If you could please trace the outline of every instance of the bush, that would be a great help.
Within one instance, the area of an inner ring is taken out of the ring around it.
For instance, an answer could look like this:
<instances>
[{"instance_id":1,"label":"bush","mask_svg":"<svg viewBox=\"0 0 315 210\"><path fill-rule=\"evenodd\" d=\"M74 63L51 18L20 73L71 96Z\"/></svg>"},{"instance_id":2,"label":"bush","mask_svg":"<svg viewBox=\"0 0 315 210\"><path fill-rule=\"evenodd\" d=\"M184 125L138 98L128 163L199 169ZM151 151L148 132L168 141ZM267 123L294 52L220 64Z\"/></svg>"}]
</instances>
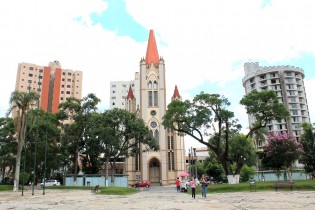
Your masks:
<instances>
[{"instance_id":1,"label":"bush","mask_svg":"<svg viewBox=\"0 0 315 210\"><path fill-rule=\"evenodd\" d=\"M255 171L254 167L250 167L246 164L241 168L240 175L242 182L246 182L250 180L252 177L253 179L254 173L255 175Z\"/></svg>"},{"instance_id":2,"label":"bush","mask_svg":"<svg viewBox=\"0 0 315 210\"><path fill-rule=\"evenodd\" d=\"M1 180L1 184L4 185L13 185L14 183L14 182L13 178L7 177L5 177L5 178Z\"/></svg>"},{"instance_id":3,"label":"bush","mask_svg":"<svg viewBox=\"0 0 315 210\"><path fill-rule=\"evenodd\" d=\"M22 184L27 185L29 182L30 178L30 174L26 172L21 172L19 176L19 183Z\"/></svg>"}]
</instances>

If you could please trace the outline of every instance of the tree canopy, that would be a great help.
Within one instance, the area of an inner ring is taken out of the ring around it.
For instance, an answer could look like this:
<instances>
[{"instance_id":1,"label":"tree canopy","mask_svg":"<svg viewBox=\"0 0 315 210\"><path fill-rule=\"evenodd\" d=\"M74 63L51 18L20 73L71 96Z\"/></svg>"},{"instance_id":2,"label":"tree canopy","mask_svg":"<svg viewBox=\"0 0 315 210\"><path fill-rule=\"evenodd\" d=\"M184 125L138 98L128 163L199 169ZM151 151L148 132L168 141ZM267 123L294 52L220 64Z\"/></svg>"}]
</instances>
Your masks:
<instances>
[{"instance_id":1,"label":"tree canopy","mask_svg":"<svg viewBox=\"0 0 315 210\"><path fill-rule=\"evenodd\" d=\"M255 90L247 94L241 99L240 104L244 105L247 111L247 114L254 116L255 122L251 125L249 125L249 132L246 137L253 135L254 132L258 130L266 127L267 123L273 120L280 122L290 116L290 114L285 105L279 101L276 92L269 90L261 91L259 92Z\"/></svg>"},{"instance_id":2,"label":"tree canopy","mask_svg":"<svg viewBox=\"0 0 315 210\"><path fill-rule=\"evenodd\" d=\"M300 156L304 152L302 144L297 141L292 135L285 133L283 134L275 132L270 132L267 138L268 142L269 143L265 145L264 152L265 150L265 156L263 160L263 163L273 169L280 171L282 168L287 169L292 166L292 165Z\"/></svg>"},{"instance_id":3,"label":"tree canopy","mask_svg":"<svg viewBox=\"0 0 315 210\"><path fill-rule=\"evenodd\" d=\"M305 171L309 173L313 173L315 176L315 131L314 126L313 128L311 124L308 124L304 123L303 125L302 123L303 130L302 134L300 138L300 141L303 146L304 150L304 152L301 157L300 161L304 164Z\"/></svg>"}]
</instances>

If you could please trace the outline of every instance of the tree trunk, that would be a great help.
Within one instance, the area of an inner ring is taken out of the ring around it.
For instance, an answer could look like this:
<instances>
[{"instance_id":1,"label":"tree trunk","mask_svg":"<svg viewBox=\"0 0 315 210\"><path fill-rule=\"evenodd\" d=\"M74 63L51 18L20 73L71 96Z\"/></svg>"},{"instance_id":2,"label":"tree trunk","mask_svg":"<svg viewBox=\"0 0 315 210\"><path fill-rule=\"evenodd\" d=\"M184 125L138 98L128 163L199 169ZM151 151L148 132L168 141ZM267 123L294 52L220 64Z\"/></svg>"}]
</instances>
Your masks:
<instances>
[{"instance_id":1,"label":"tree trunk","mask_svg":"<svg viewBox=\"0 0 315 210\"><path fill-rule=\"evenodd\" d=\"M78 160L78 148L76 148L75 160L74 165L74 177L73 182L74 186L77 186L77 174Z\"/></svg>"},{"instance_id":2,"label":"tree trunk","mask_svg":"<svg viewBox=\"0 0 315 210\"><path fill-rule=\"evenodd\" d=\"M22 115L20 119L21 120L19 128L17 131L18 135L18 142L16 158L15 174L13 191L16 192L18 191L19 185L20 167L22 150L24 145L25 128L25 116L22 112Z\"/></svg>"}]
</instances>

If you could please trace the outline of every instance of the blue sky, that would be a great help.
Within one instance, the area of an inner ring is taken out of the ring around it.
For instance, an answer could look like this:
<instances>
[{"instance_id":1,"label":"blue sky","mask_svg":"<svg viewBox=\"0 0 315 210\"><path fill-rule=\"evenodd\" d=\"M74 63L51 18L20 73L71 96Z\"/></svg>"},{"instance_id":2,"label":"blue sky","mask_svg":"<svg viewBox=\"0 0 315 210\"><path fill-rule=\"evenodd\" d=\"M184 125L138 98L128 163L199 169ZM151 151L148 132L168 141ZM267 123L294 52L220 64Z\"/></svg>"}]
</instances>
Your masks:
<instances>
[{"instance_id":1,"label":"blue sky","mask_svg":"<svg viewBox=\"0 0 315 210\"><path fill-rule=\"evenodd\" d=\"M9 106L8 101L10 93L14 90L17 64L23 62L45 65L54 60L59 60L63 68L83 71L83 95L93 92L103 101L98 109L103 110L109 108L109 82L113 81L134 79L134 73L139 70L139 61L145 54L149 30L154 29L160 56L164 57L166 63L167 99L169 103L175 85L178 85L180 93L184 99L191 99L201 91L224 94L232 103L231 108L246 129L247 125L247 118L244 108L238 104L244 93L242 82L244 75L243 64L248 61L259 62L261 66L278 65L290 65L302 68L305 72L305 82L312 123L315 121L315 97L313 93L315 86L315 23L314 2L310 0L295 1L291 0L242 0L238 1L228 0L215 1L201 0L192 1L168 0L52 0L13 0L0 2L0 26L2 30L0 42L0 55L2 66L7 72L0 80L1 89L0 116L4 115Z\"/></svg>"}]
</instances>

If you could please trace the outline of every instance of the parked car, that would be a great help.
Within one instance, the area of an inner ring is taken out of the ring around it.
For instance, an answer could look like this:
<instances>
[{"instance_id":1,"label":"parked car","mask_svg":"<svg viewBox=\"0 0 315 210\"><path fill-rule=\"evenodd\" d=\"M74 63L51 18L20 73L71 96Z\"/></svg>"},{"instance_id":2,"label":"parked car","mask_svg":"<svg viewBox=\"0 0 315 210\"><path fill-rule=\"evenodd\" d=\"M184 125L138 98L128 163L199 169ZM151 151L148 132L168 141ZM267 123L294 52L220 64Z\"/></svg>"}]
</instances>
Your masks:
<instances>
[{"instance_id":1,"label":"parked car","mask_svg":"<svg viewBox=\"0 0 315 210\"><path fill-rule=\"evenodd\" d=\"M150 181L145 180L141 182L138 182L131 184L131 187L137 188L140 187L144 187L149 188L151 184Z\"/></svg>"},{"instance_id":2,"label":"parked car","mask_svg":"<svg viewBox=\"0 0 315 210\"><path fill-rule=\"evenodd\" d=\"M60 182L57 180L46 180L45 183L45 187L58 186L60 186ZM41 183L41 187L44 187L44 183Z\"/></svg>"}]
</instances>

